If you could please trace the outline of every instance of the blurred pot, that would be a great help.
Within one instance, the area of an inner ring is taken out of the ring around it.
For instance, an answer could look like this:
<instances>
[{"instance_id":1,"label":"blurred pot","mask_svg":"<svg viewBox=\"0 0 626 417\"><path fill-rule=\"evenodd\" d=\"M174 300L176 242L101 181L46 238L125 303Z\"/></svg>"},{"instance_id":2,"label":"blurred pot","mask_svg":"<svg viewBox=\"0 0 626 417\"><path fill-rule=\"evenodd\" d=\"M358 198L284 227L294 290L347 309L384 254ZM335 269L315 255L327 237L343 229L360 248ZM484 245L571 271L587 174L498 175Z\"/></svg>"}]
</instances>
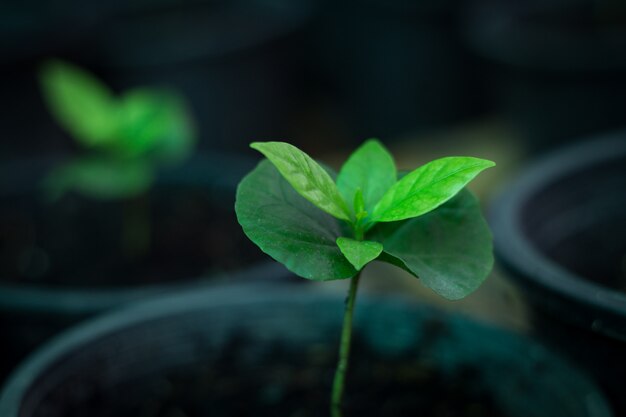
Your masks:
<instances>
[{"instance_id":1,"label":"blurred pot","mask_svg":"<svg viewBox=\"0 0 626 417\"><path fill-rule=\"evenodd\" d=\"M493 63L495 76L492 85L500 110L527 142L532 152L542 152L579 137L626 126L626 116L623 110L626 105L626 58L623 52L626 47L626 11L621 2L585 0L549 0L513 1L477 0L468 18L468 38L474 49Z\"/></svg>"},{"instance_id":2,"label":"blurred pot","mask_svg":"<svg viewBox=\"0 0 626 417\"><path fill-rule=\"evenodd\" d=\"M611 136L598 139L560 150L538 161L527 169L510 185L493 207L491 221L495 237L496 254L513 279L525 290L532 310L537 334L584 366L598 378L617 405L621 415L626 412L626 400L623 394L623 383L626 378L626 225L626 134L621 132Z\"/></svg>"},{"instance_id":3,"label":"blurred pot","mask_svg":"<svg viewBox=\"0 0 626 417\"><path fill-rule=\"evenodd\" d=\"M47 416L125 416L148 412L152 415L292 415L295 410L314 416L327 414L326 403L342 318L342 297L312 290L300 291L268 286L252 285L246 288L217 288L181 294L124 309L86 323L63 334L41 349L20 367L7 384L0 398L0 414L4 417L32 417L45 412ZM392 407L398 395L397 385L375 386L381 371L366 374L363 381L356 378L359 368L372 362L391 363L403 356L413 367L420 360L429 369L435 369L442 381L471 369L462 387L457 386L450 392L433 394L448 403L462 390L477 391L484 389L498 408L509 417L611 416L603 397L580 373L537 345L512 334L397 299L379 300L361 299L356 311L354 354L347 388L346 411L357 410L356 415L401 415L407 404ZM417 381L425 377L400 371L396 384L407 380ZM411 402L426 395L409 389ZM462 404L463 409L480 410L480 405ZM252 386L254 380L261 380L266 385ZM275 364L268 369L264 361ZM353 387L363 385L365 392Z\"/></svg>"},{"instance_id":4,"label":"blurred pot","mask_svg":"<svg viewBox=\"0 0 626 417\"><path fill-rule=\"evenodd\" d=\"M88 69L117 91L140 87L171 88L182 94L189 103L199 134L200 149L249 151L248 144L252 141L285 136L292 114L299 106L301 83L298 58L301 51L300 34L314 10L312 0L264 0L136 0L130 1L10 0L0 4L0 44L0 88L7 106L0 116L0 128L7 139L0 142L0 154L36 155L67 150L65 135L52 119L41 96L38 75L41 64L49 58L62 58Z\"/></svg>"},{"instance_id":5,"label":"blurred pot","mask_svg":"<svg viewBox=\"0 0 626 417\"><path fill-rule=\"evenodd\" d=\"M356 143L367 137L392 138L415 131L440 127L474 116L485 110L481 85L484 80L480 60L469 53L460 36L458 21L462 10L457 0L415 2L403 0L384 1L369 0L365 1L324 2L314 35L316 54L320 62L312 63L325 77L347 120Z\"/></svg>"},{"instance_id":6,"label":"blurred pot","mask_svg":"<svg viewBox=\"0 0 626 417\"><path fill-rule=\"evenodd\" d=\"M182 0L160 0L156 1L125 3L117 15L103 23L85 43L84 58L89 67L100 70L105 78L122 89L139 85L159 85L171 87L182 93L190 102L200 134L200 147L206 149L247 150L248 143L256 139L282 136L298 94L298 72L293 58L298 52L298 35L312 14L312 3L308 0L238 0L234 1Z\"/></svg>"},{"instance_id":7,"label":"blurred pot","mask_svg":"<svg viewBox=\"0 0 626 417\"><path fill-rule=\"evenodd\" d=\"M126 303L183 288L211 285L220 278L240 282L250 278L246 271L252 269L254 278L281 279L290 276L283 268L268 262L245 237L236 220L232 206L237 182L253 166L254 161L227 154L195 155L185 164L161 171L154 185L141 202L147 219L131 218L131 221L149 222L149 241L144 251L129 253L124 244L128 227L129 200L96 201L71 193L53 203L45 203L40 187L42 178L60 160L52 158L14 162L1 165L0 191L0 332L3 336L2 357L0 364L0 378L24 355L59 330L84 318Z\"/></svg>"}]
</instances>

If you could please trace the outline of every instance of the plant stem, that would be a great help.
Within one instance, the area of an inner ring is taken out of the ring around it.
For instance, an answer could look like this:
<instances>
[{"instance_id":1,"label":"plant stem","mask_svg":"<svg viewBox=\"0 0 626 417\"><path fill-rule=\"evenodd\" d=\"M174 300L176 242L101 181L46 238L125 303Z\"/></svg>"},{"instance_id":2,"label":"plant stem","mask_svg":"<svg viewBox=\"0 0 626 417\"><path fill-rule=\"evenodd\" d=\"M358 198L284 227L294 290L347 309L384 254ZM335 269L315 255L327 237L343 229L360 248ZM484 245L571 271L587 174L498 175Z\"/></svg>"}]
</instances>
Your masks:
<instances>
[{"instance_id":1,"label":"plant stem","mask_svg":"<svg viewBox=\"0 0 626 417\"><path fill-rule=\"evenodd\" d=\"M351 343L352 331L352 325L353 313L360 274L360 272L351 279L348 297L347 298L340 344L338 364L336 369L332 388L331 405L331 417L342 417L341 405L345 386L345 378L348 367L349 356Z\"/></svg>"}]
</instances>

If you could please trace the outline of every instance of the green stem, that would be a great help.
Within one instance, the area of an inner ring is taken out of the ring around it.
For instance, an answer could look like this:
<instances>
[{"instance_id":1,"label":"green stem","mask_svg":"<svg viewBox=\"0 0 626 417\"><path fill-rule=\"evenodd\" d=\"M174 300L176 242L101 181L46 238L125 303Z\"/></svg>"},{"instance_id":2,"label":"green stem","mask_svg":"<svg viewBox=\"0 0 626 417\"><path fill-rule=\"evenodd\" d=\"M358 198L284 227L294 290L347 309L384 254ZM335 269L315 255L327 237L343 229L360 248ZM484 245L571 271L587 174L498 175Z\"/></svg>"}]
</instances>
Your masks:
<instances>
[{"instance_id":1,"label":"green stem","mask_svg":"<svg viewBox=\"0 0 626 417\"><path fill-rule=\"evenodd\" d=\"M356 276L351 279L349 292L346 304L339 351L339 357L332 388L331 405L331 417L342 417L341 405L345 386L345 379L348 365L352 333L352 324L353 314L360 272Z\"/></svg>"}]
</instances>

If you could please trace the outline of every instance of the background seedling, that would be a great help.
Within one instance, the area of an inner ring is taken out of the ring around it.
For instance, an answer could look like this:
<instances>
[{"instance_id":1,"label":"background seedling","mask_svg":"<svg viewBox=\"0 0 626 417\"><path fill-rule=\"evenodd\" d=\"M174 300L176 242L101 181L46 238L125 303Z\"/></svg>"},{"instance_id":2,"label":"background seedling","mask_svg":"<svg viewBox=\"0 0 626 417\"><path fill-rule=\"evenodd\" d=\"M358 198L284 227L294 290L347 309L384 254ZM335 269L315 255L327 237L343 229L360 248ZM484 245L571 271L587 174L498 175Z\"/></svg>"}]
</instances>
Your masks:
<instances>
[{"instance_id":1,"label":"background seedling","mask_svg":"<svg viewBox=\"0 0 626 417\"><path fill-rule=\"evenodd\" d=\"M144 252L149 241L150 230L146 193L152 184L156 167L160 165L178 163L190 154L195 143L195 135L187 107L182 97L172 91L149 88L134 89L117 96L105 85L91 74L69 63L56 60L45 63L41 71L40 80L44 98L51 112L59 124L69 133L85 152L72 160L53 169L44 180L44 189L49 200L57 200L71 189L93 199L125 199L126 223L123 241L129 252Z\"/></svg>"}]
</instances>

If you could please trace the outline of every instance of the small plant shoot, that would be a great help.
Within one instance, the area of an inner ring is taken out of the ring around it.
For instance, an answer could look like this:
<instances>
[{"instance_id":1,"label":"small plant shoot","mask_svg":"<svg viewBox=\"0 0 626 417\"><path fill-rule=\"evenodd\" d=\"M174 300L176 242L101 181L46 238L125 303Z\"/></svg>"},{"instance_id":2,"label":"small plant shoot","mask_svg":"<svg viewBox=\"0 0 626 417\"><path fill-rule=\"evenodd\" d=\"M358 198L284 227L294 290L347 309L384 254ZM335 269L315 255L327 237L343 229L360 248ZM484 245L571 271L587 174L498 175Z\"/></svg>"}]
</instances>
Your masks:
<instances>
[{"instance_id":1,"label":"small plant shoot","mask_svg":"<svg viewBox=\"0 0 626 417\"><path fill-rule=\"evenodd\" d=\"M93 198L112 199L132 197L147 191L152 182L155 167L162 164L176 163L189 155L195 143L195 135L186 105L180 96L171 91L145 88L134 89L117 96L105 85L91 74L71 64L54 59L44 65L40 74L40 82L44 98L52 114L58 122L87 153L58 167L49 173L44 183L47 194L52 199L56 199L71 189Z\"/></svg>"},{"instance_id":2,"label":"small plant shoot","mask_svg":"<svg viewBox=\"0 0 626 417\"><path fill-rule=\"evenodd\" d=\"M52 169L43 181L43 188L47 199L54 202L71 190L87 197L100 200L124 200L124 222L121 245L129 258L136 258L146 254L150 245L151 228L149 218L149 206L146 195L152 184L157 166L180 162L190 154L195 143L195 134L186 104L180 96L171 91L148 88L137 88L117 96L105 85L91 74L71 64L54 59L44 65L40 74L40 82L44 98L56 120L86 152Z\"/></svg>"},{"instance_id":3,"label":"small plant shoot","mask_svg":"<svg viewBox=\"0 0 626 417\"><path fill-rule=\"evenodd\" d=\"M235 207L236 214L245 234L263 251L301 277L319 281L351 279L339 351L339 359L331 394L331 416L340 417L351 339L352 318L360 272L370 262L376 260L393 264L420 278L422 283L446 299L457 300L468 295L479 287L492 269L493 261L491 233L483 217L477 199L464 187L481 172L496 164L492 161L471 157L447 157L432 161L402 176L398 172L392 156L379 141L372 139L367 141L350 156L337 174L292 145L281 142L255 142L250 145L267 157L239 183Z\"/></svg>"}]
</instances>

